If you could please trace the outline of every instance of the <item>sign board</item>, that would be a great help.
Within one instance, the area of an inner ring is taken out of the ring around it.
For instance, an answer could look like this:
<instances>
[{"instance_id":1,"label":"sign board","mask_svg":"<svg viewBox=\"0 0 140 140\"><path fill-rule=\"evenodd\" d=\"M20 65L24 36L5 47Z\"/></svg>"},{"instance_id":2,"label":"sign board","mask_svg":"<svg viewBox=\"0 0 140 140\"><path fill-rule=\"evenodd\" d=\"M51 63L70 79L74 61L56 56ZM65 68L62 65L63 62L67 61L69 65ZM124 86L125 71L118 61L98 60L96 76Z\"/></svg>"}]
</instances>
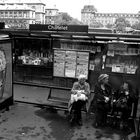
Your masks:
<instances>
[{"instance_id":1,"label":"sign board","mask_svg":"<svg viewBox=\"0 0 140 140\"><path fill-rule=\"evenodd\" d=\"M29 30L40 31L55 31L70 32L86 32L87 34L88 30L88 26L86 25L62 25L48 24L30 24L29 26Z\"/></svg>"},{"instance_id":2,"label":"sign board","mask_svg":"<svg viewBox=\"0 0 140 140\"><path fill-rule=\"evenodd\" d=\"M89 52L80 51L68 50L55 49L54 52L54 59L53 76L61 77L78 78L79 75L82 74L86 76L86 78L88 78L89 64Z\"/></svg>"}]
</instances>

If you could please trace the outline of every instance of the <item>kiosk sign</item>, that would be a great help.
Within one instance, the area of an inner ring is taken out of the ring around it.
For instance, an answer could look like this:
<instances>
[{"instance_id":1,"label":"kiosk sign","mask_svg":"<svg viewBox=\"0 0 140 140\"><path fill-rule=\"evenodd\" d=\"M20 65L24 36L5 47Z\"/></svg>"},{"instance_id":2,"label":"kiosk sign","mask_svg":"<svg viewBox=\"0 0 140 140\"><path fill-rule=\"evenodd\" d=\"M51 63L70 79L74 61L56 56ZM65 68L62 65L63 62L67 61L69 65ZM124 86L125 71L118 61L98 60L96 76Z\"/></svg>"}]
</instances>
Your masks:
<instances>
[{"instance_id":1,"label":"kiosk sign","mask_svg":"<svg viewBox=\"0 0 140 140\"><path fill-rule=\"evenodd\" d=\"M62 31L68 31L68 26L66 25L48 25L48 30L53 31L59 31L57 30Z\"/></svg>"},{"instance_id":2,"label":"kiosk sign","mask_svg":"<svg viewBox=\"0 0 140 140\"><path fill-rule=\"evenodd\" d=\"M88 26L86 25L63 25L49 24L30 24L29 29L33 31L55 31L70 32L86 32L87 34L88 30Z\"/></svg>"}]
</instances>

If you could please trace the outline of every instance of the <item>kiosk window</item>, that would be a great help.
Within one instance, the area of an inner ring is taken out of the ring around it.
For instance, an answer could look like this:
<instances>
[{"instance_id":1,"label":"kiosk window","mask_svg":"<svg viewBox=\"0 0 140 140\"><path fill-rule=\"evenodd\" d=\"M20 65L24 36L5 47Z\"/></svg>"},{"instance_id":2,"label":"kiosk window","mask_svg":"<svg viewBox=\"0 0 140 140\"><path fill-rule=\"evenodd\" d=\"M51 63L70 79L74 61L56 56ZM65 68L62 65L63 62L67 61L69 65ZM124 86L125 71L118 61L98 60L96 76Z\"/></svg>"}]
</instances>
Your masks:
<instances>
[{"instance_id":1,"label":"kiosk window","mask_svg":"<svg viewBox=\"0 0 140 140\"><path fill-rule=\"evenodd\" d=\"M35 81L41 82L43 80L48 78L52 78L53 74L53 55L51 47L51 40L49 39L23 38L17 38L15 39L14 56L14 72L15 70L14 80L16 81L31 82L31 83Z\"/></svg>"},{"instance_id":2,"label":"kiosk window","mask_svg":"<svg viewBox=\"0 0 140 140\"><path fill-rule=\"evenodd\" d=\"M16 40L16 45L15 43L16 47L15 54L16 56L17 54L16 61L18 61L18 64L33 65L49 65L47 64L52 63L52 53L50 47L50 40L46 40L32 39L20 39Z\"/></svg>"},{"instance_id":3,"label":"kiosk window","mask_svg":"<svg viewBox=\"0 0 140 140\"><path fill-rule=\"evenodd\" d=\"M140 49L138 45L137 44L133 45L134 44L128 44L130 45L123 43L109 43L108 45L108 49L107 53L105 66L107 70L108 69L111 72L124 73L131 74L135 74L135 72L138 66L139 60Z\"/></svg>"}]
</instances>

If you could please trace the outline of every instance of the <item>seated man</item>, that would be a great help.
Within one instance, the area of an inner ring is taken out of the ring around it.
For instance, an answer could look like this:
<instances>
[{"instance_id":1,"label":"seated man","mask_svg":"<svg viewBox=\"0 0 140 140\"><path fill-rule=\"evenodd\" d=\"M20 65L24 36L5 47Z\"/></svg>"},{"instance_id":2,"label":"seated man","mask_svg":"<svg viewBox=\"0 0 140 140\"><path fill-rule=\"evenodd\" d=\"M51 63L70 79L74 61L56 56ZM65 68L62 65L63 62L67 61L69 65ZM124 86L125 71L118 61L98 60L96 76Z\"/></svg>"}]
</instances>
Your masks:
<instances>
[{"instance_id":1,"label":"seated man","mask_svg":"<svg viewBox=\"0 0 140 140\"><path fill-rule=\"evenodd\" d=\"M72 118L71 116L71 121L70 121L72 124L76 122L77 123L79 124L77 125L82 125L82 121L81 110L82 108L85 104L87 100L90 93L90 87L88 83L87 84L85 75L80 75L77 82L74 83L71 91L72 95L71 93L71 98L69 104L69 110L71 114Z\"/></svg>"}]
</instances>

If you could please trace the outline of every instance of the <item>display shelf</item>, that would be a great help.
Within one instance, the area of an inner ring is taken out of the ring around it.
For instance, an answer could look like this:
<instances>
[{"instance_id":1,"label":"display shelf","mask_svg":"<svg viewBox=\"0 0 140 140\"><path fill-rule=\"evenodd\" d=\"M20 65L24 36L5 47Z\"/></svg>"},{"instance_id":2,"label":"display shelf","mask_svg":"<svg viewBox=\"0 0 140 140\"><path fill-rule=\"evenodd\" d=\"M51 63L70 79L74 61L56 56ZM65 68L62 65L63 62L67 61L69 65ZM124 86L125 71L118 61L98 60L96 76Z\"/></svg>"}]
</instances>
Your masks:
<instances>
[{"instance_id":1,"label":"display shelf","mask_svg":"<svg viewBox=\"0 0 140 140\"><path fill-rule=\"evenodd\" d=\"M52 69L52 66L48 65L37 65L25 64L16 64L17 67L26 67L39 68L43 68ZM52 65L52 64L51 63L51 65Z\"/></svg>"}]
</instances>

